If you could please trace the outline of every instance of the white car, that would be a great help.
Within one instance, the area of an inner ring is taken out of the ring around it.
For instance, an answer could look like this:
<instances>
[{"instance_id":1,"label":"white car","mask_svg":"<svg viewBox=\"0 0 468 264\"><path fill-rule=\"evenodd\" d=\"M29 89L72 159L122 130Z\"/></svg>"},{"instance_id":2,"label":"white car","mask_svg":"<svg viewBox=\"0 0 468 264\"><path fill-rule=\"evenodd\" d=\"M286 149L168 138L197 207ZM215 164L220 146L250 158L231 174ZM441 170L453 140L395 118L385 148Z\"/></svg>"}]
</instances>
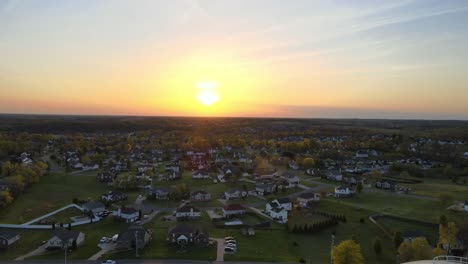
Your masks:
<instances>
[{"instance_id":1,"label":"white car","mask_svg":"<svg viewBox=\"0 0 468 264\"><path fill-rule=\"evenodd\" d=\"M234 243L228 243L224 245L226 246L224 247L230 247L235 248L238 246Z\"/></svg>"},{"instance_id":2,"label":"white car","mask_svg":"<svg viewBox=\"0 0 468 264\"><path fill-rule=\"evenodd\" d=\"M107 239L107 237L102 237L99 242L102 243L106 243Z\"/></svg>"},{"instance_id":3,"label":"white car","mask_svg":"<svg viewBox=\"0 0 468 264\"><path fill-rule=\"evenodd\" d=\"M232 239L227 239L226 238L225 243L236 243L236 240Z\"/></svg>"},{"instance_id":4,"label":"white car","mask_svg":"<svg viewBox=\"0 0 468 264\"><path fill-rule=\"evenodd\" d=\"M229 247L225 247L224 250L225 253L228 254L232 254L236 253L236 249Z\"/></svg>"},{"instance_id":5,"label":"white car","mask_svg":"<svg viewBox=\"0 0 468 264\"><path fill-rule=\"evenodd\" d=\"M100 263L104 264L116 264L117 262L113 260L105 260Z\"/></svg>"},{"instance_id":6,"label":"white car","mask_svg":"<svg viewBox=\"0 0 468 264\"><path fill-rule=\"evenodd\" d=\"M228 236L229 237L225 237L225 240L236 240L232 237Z\"/></svg>"}]
</instances>

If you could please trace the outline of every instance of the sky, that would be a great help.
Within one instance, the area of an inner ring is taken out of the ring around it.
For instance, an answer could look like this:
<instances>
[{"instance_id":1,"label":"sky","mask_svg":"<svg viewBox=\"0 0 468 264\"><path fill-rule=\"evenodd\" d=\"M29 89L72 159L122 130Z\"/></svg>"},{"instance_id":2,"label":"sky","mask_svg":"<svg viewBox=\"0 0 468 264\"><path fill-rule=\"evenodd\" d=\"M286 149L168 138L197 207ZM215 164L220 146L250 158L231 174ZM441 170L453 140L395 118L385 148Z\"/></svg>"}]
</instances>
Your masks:
<instances>
[{"instance_id":1,"label":"sky","mask_svg":"<svg viewBox=\"0 0 468 264\"><path fill-rule=\"evenodd\" d=\"M456 0L335 1L285 0L154 0L148 1L96 0L0 0L0 113L132 115L179 116L236 116L326 118L468 119L468 1ZM207 105L200 99L202 92L210 94L217 102Z\"/></svg>"}]
</instances>

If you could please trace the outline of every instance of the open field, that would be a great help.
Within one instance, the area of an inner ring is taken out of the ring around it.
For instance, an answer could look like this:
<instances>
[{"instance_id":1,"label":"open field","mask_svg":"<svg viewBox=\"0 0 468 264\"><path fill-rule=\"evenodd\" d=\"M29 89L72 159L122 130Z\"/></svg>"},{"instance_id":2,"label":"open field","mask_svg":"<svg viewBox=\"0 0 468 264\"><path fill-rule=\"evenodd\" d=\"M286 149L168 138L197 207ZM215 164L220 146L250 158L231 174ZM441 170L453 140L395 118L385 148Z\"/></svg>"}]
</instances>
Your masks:
<instances>
[{"instance_id":1,"label":"open field","mask_svg":"<svg viewBox=\"0 0 468 264\"><path fill-rule=\"evenodd\" d=\"M437 223L442 214L446 215L449 219L461 224L463 221L467 221L468 217L465 213L457 213L445 209L445 207L434 201L432 199L418 198L402 195L398 195L394 193L382 191L365 192L358 194L351 198L346 199L330 198L326 198L324 199L338 204L351 206L356 208L360 208L382 213L399 216L406 218L419 220L433 223ZM429 211L428 208L432 208Z\"/></svg>"},{"instance_id":2,"label":"open field","mask_svg":"<svg viewBox=\"0 0 468 264\"><path fill-rule=\"evenodd\" d=\"M73 198L77 198L83 200L88 199L98 199L100 195L110 190L107 186L96 183L96 176L88 176L59 173L52 173L54 174L44 176L39 182L27 190L21 195L8 207L0 210L0 223L22 223L64 206L71 203Z\"/></svg>"},{"instance_id":3,"label":"open field","mask_svg":"<svg viewBox=\"0 0 468 264\"><path fill-rule=\"evenodd\" d=\"M436 245L438 238L438 225L433 226L425 225L418 223L383 216L376 219L379 224L380 224L391 233L396 231L400 231L403 235L407 232L420 232L428 241L431 245Z\"/></svg>"},{"instance_id":4,"label":"open field","mask_svg":"<svg viewBox=\"0 0 468 264\"><path fill-rule=\"evenodd\" d=\"M468 200L468 185L464 185L456 184L447 179L438 179L424 178L422 183L410 185L407 186L412 188L412 194L414 194L438 198L440 194L447 194L453 197L455 200L462 201Z\"/></svg>"}]
</instances>

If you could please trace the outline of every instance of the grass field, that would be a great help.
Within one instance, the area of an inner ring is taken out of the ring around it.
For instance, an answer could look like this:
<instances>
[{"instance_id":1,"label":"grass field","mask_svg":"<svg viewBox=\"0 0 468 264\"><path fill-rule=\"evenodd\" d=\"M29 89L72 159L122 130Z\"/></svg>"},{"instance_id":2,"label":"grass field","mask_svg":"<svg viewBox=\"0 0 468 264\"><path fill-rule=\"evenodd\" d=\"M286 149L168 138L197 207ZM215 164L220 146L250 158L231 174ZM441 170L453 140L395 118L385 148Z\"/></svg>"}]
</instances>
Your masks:
<instances>
[{"instance_id":1,"label":"grass field","mask_svg":"<svg viewBox=\"0 0 468 264\"><path fill-rule=\"evenodd\" d=\"M437 223L442 214L446 215L451 220L460 224L468 220L468 216L463 213L457 213L444 209L446 208L438 203L438 202L431 199L419 198L381 191L369 192L369 191L358 194L351 198L347 199L329 198L324 198L327 200L338 204L351 206L355 208L361 208L377 212L400 216L406 218L424 221L428 222Z\"/></svg>"},{"instance_id":2,"label":"grass field","mask_svg":"<svg viewBox=\"0 0 468 264\"><path fill-rule=\"evenodd\" d=\"M449 180L443 179L431 179L425 178L423 183L409 185L407 186L412 188L412 193L414 194L438 198L440 194L447 194L452 196L455 200L462 201L468 200L468 185L463 185L455 184Z\"/></svg>"},{"instance_id":3,"label":"grass field","mask_svg":"<svg viewBox=\"0 0 468 264\"><path fill-rule=\"evenodd\" d=\"M427 239L429 243L435 245L438 239L438 227L436 226L431 227L431 226L421 224L409 221L406 221L398 219L386 217L379 217L376 221L385 228L391 233L396 231L400 231L403 235L406 232L420 232Z\"/></svg>"},{"instance_id":4,"label":"grass field","mask_svg":"<svg viewBox=\"0 0 468 264\"><path fill-rule=\"evenodd\" d=\"M98 199L102 193L106 192L111 189L105 185L97 184L94 176L88 176L64 174L61 173L48 175L43 177L40 182L34 185L21 195L8 207L0 210L0 223L22 223L69 204L72 203L72 198L84 199Z\"/></svg>"},{"instance_id":5,"label":"grass field","mask_svg":"<svg viewBox=\"0 0 468 264\"><path fill-rule=\"evenodd\" d=\"M74 207L70 208L68 208L53 215L47 218L47 220L53 222L58 223L62 223L66 224L68 223L72 223L73 221L71 218L71 217L78 216L82 215L84 213L78 209Z\"/></svg>"}]
</instances>

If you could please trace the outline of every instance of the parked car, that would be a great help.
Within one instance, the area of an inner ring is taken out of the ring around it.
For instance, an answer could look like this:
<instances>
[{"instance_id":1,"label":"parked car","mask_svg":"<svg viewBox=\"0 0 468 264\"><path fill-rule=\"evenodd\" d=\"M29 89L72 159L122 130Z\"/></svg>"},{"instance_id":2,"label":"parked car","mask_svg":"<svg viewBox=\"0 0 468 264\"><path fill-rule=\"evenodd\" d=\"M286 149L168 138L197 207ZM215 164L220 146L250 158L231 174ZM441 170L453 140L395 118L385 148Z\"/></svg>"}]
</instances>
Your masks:
<instances>
[{"instance_id":1,"label":"parked car","mask_svg":"<svg viewBox=\"0 0 468 264\"><path fill-rule=\"evenodd\" d=\"M226 239L224 240L236 240L232 237L230 236L228 236L224 238Z\"/></svg>"},{"instance_id":2,"label":"parked car","mask_svg":"<svg viewBox=\"0 0 468 264\"><path fill-rule=\"evenodd\" d=\"M102 237L99 242L100 243L106 243L107 239L107 237Z\"/></svg>"},{"instance_id":3,"label":"parked car","mask_svg":"<svg viewBox=\"0 0 468 264\"><path fill-rule=\"evenodd\" d=\"M234 243L229 243L225 244L226 247L230 247L237 248L237 245Z\"/></svg>"},{"instance_id":4,"label":"parked car","mask_svg":"<svg viewBox=\"0 0 468 264\"><path fill-rule=\"evenodd\" d=\"M116 264L117 262L113 260L105 260L100 263L104 264Z\"/></svg>"},{"instance_id":5,"label":"parked car","mask_svg":"<svg viewBox=\"0 0 468 264\"><path fill-rule=\"evenodd\" d=\"M224 250L225 254L232 254L236 253L236 249L229 247L225 247Z\"/></svg>"}]
</instances>

